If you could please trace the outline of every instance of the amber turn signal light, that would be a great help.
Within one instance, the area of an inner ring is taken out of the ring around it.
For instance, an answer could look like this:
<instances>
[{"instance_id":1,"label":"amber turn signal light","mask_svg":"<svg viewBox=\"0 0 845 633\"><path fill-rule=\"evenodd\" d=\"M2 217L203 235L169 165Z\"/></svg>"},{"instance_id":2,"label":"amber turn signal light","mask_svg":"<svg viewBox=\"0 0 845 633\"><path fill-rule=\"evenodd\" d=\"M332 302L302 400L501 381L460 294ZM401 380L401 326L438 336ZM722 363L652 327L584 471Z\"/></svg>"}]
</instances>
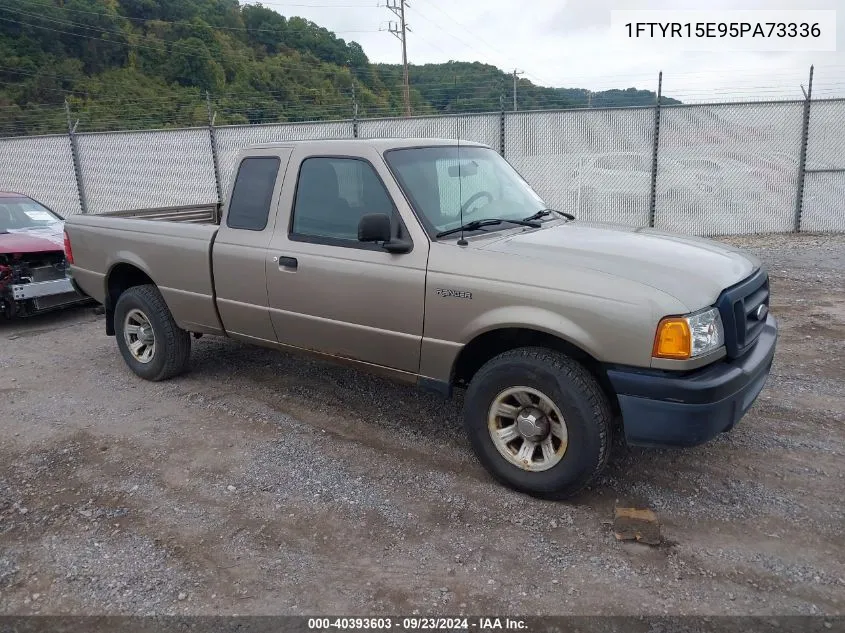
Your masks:
<instances>
[{"instance_id":1,"label":"amber turn signal light","mask_svg":"<svg viewBox=\"0 0 845 633\"><path fill-rule=\"evenodd\" d=\"M688 319L676 317L668 317L661 320L657 328L653 349L653 357L672 359L688 359L691 355L691 334Z\"/></svg>"}]
</instances>

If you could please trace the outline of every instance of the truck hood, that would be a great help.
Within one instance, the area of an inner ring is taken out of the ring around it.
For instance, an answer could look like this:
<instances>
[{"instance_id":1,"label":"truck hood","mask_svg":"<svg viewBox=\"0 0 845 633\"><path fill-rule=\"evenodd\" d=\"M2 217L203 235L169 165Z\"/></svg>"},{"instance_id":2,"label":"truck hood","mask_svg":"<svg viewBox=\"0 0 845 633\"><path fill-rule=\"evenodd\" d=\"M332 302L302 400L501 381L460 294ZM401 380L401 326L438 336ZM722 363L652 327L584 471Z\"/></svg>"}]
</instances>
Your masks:
<instances>
[{"instance_id":1,"label":"truck hood","mask_svg":"<svg viewBox=\"0 0 845 633\"><path fill-rule=\"evenodd\" d=\"M63 223L57 223L48 227L23 230L11 230L7 233L0 233L0 254L52 252L64 250L63 233Z\"/></svg>"},{"instance_id":2,"label":"truck hood","mask_svg":"<svg viewBox=\"0 0 845 633\"><path fill-rule=\"evenodd\" d=\"M725 245L704 239L671 234L658 231L606 224L573 222L508 235L491 243L480 243L478 248L540 260L560 269L562 275L568 270L587 268L649 286L674 296L692 311L712 304L723 290L747 277L760 266L760 262L751 255Z\"/></svg>"}]
</instances>

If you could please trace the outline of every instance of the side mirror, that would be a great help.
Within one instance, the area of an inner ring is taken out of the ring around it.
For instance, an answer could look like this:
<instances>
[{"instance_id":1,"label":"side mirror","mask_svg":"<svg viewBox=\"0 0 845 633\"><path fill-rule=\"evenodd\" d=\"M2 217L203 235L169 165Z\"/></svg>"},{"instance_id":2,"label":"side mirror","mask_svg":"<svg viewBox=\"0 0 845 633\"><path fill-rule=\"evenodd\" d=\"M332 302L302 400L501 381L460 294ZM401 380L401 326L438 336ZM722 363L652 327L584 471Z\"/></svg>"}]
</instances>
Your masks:
<instances>
[{"instance_id":1,"label":"side mirror","mask_svg":"<svg viewBox=\"0 0 845 633\"><path fill-rule=\"evenodd\" d=\"M389 215L381 213L364 214L359 221L358 230L358 240L361 242L381 242L383 249L391 253L396 254L406 253L411 251L413 246L410 241L399 239L392 239L391 219Z\"/></svg>"},{"instance_id":2,"label":"side mirror","mask_svg":"<svg viewBox=\"0 0 845 633\"><path fill-rule=\"evenodd\" d=\"M378 213L364 214L359 221L358 230L358 240L362 242L388 242L391 238L391 226L390 217L386 214Z\"/></svg>"}]
</instances>

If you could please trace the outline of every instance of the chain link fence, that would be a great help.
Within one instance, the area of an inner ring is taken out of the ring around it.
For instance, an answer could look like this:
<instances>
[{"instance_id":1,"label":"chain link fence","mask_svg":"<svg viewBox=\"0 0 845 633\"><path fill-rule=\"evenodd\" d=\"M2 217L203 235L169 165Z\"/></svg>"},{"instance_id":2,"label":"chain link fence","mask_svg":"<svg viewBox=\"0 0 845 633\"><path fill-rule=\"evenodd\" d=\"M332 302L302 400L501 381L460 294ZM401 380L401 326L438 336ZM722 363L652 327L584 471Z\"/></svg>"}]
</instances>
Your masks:
<instances>
[{"instance_id":1,"label":"chain link fence","mask_svg":"<svg viewBox=\"0 0 845 633\"><path fill-rule=\"evenodd\" d=\"M794 231L845 231L845 100L824 100L493 113L213 127L158 130L92 133L0 139L0 190L18 191L41 201L62 214L113 212L158 207L212 204L225 194L238 150L249 145L301 139L400 137L438 137L481 142L500 152L542 196L549 206L575 214L580 220L611 222L636 227L652 227L686 234L709 235Z\"/></svg>"},{"instance_id":2,"label":"chain link fence","mask_svg":"<svg viewBox=\"0 0 845 633\"><path fill-rule=\"evenodd\" d=\"M229 126L219 127L214 130L220 173L222 191L225 192L238 152L245 147L267 143L306 139L353 138L353 121L328 121L324 122Z\"/></svg>"},{"instance_id":3,"label":"chain link fence","mask_svg":"<svg viewBox=\"0 0 845 633\"><path fill-rule=\"evenodd\" d=\"M809 231L843 231L843 208L845 204L845 130L842 119L844 103L840 101L813 101L810 110L807 151L801 215L801 229Z\"/></svg>"},{"instance_id":4,"label":"chain link fence","mask_svg":"<svg viewBox=\"0 0 845 633\"><path fill-rule=\"evenodd\" d=\"M0 140L0 191L15 191L24 193L52 208L63 215L75 214L81 211L80 200L74 168L71 142L67 135L13 138Z\"/></svg>"},{"instance_id":5,"label":"chain link fence","mask_svg":"<svg viewBox=\"0 0 845 633\"><path fill-rule=\"evenodd\" d=\"M669 231L704 235L782 232L793 230L794 223L803 107L801 103L758 103L754 104L722 104L706 106L678 106L663 108L660 120L654 226Z\"/></svg>"},{"instance_id":6,"label":"chain link fence","mask_svg":"<svg viewBox=\"0 0 845 633\"><path fill-rule=\"evenodd\" d=\"M654 110L650 108L506 113L504 121L506 157L551 207L570 212L583 220L612 222L635 226L648 226L654 134Z\"/></svg>"},{"instance_id":7,"label":"chain link fence","mask_svg":"<svg viewBox=\"0 0 845 633\"><path fill-rule=\"evenodd\" d=\"M86 211L93 214L138 208L164 207L213 201L216 197L215 177L208 130L201 128L171 130L81 134L76 135L81 176L84 187Z\"/></svg>"},{"instance_id":8,"label":"chain link fence","mask_svg":"<svg viewBox=\"0 0 845 633\"><path fill-rule=\"evenodd\" d=\"M497 114L475 114L402 118L364 119L358 123L358 137L363 138L380 138L391 137L414 138L445 138L484 143L497 151L501 151L500 123L501 115Z\"/></svg>"}]
</instances>

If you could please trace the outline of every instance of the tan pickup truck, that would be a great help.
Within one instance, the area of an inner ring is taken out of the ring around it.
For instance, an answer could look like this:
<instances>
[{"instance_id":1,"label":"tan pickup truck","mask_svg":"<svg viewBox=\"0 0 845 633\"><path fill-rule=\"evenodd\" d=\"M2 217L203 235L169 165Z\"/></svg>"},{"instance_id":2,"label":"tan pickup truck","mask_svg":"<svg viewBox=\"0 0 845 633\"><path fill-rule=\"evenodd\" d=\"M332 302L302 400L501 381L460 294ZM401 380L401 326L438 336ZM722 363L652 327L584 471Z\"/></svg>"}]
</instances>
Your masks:
<instances>
[{"instance_id":1,"label":"tan pickup truck","mask_svg":"<svg viewBox=\"0 0 845 633\"><path fill-rule=\"evenodd\" d=\"M66 250L75 287L106 306L106 327L130 368L142 378L162 381L188 369L192 333L223 336L263 346L316 353L449 395L454 387L465 388L464 423L478 458L497 479L524 492L557 499L574 493L590 482L606 464L612 433L622 432L631 445L695 445L732 428L754 402L769 374L777 337L776 321L768 314L769 276L753 256L710 241L626 227L580 223L564 212L551 210L498 153L482 145L441 140L292 141L242 150L219 225L75 215L66 224Z\"/></svg>"}]
</instances>

